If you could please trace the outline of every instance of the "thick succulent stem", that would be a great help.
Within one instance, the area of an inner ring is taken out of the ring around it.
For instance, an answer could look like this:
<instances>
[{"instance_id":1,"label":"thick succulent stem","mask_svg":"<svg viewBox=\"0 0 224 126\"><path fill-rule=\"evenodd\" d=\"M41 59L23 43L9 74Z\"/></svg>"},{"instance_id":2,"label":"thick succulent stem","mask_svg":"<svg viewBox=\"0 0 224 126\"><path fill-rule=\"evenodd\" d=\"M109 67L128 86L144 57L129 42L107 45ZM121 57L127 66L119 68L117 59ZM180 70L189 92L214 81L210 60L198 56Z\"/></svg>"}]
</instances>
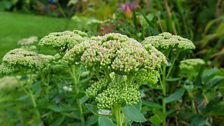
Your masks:
<instances>
[{"instance_id":1,"label":"thick succulent stem","mask_svg":"<svg viewBox=\"0 0 224 126\"><path fill-rule=\"evenodd\" d=\"M114 112L116 120L116 125L119 126L123 126L123 114L122 114L120 105L116 105L114 108Z\"/></svg>"}]
</instances>

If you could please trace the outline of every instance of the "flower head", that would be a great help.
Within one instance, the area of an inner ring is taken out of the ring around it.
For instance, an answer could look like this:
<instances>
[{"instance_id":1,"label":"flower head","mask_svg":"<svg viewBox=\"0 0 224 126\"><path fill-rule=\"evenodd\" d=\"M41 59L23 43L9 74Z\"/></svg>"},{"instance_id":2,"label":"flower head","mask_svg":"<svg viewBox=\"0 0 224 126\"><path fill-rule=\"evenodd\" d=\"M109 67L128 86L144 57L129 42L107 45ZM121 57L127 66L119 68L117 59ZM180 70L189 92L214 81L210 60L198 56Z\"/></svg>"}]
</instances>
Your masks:
<instances>
[{"instance_id":1,"label":"flower head","mask_svg":"<svg viewBox=\"0 0 224 126\"><path fill-rule=\"evenodd\" d=\"M158 49L167 50L165 49L170 49L174 48L184 50L188 50L195 49L195 47L193 43L189 39L183 38L182 37L177 35L173 35L167 32L163 32L165 33L162 33L158 35L154 36L150 36L144 39L146 40L143 41L143 45L151 44Z\"/></svg>"},{"instance_id":2,"label":"flower head","mask_svg":"<svg viewBox=\"0 0 224 126\"><path fill-rule=\"evenodd\" d=\"M90 68L95 68L106 71L114 74L109 74L110 78L101 79L97 82L92 84L86 91L87 97L95 97L95 101L97 102L97 106L101 109L111 109L115 104L124 105L130 105L134 104L138 102L140 98L139 86L146 82L148 83L155 84L158 80L159 75L156 70L167 63L165 56L159 51L150 44L145 47L137 41L124 35L116 33L112 33L102 36L96 37L75 46L65 54L64 59L65 60L71 63L75 61L80 58L82 63ZM132 81L127 81L129 79Z\"/></svg>"},{"instance_id":3,"label":"flower head","mask_svg":"<svg viewBox=\"0 0 224 126\"><path fill-rule=\"evenodd\" d=\"M100 44L100 41L96 41L100 38L94 37L92 38L90 38L90 39L83 42L74 46L73 48L66 52L63 58L63 61L68 62L66 63L72 64L76 62L80 62L81 57L85 50L90 47L93 46Z\"/></svg>"},{"instance_id":4,"label":"flower head","mask_svg":"<svg viewBox=\"0 0 224 126\"><path fill-rule=\"evenodd\" d=\"M14 76L6 76L2 78L0 78L0 90L10 90L14 89L19 86L17 78Z\"/></svg>"},{"instance_id":5,"label":"flower head","mask_svg":"<svg viewBox=\"0 0 224 126\"><path fill-rule=\"evenodd\" d=\"M202 67L205 63L204 60L197 58L195 59L189 59L183 60L180 62L180 66L179 67L181 71L181 75L185 77L191 76L192 77L198 76L197 75L199 72L201 68L201 65Z\"/></svg>"},{"instance_id":6,"label":"flower head","mask_svg":"<svg viewBox=\"0 0 224 126\"><path fill-rule=\"evenodd\" d=\"M38 37L34 36L33 36L26 38L22 39L19 41L18 42L19 45L24 46L30 46L36 44L38 41Z\"/></svg>"},{"instance_id":7,"label":"flower head","mask_svg":"<svg viewBox=\"0 0 224 126\"><path fill-rule=\"evenodd\" d=\"M67 50L71 48L75 45L80 43L85 40L86 40L87 36L87 34L83 32L75 30L76 31L71 31L57 32L51 33L48 35L42 38L39 43L40 46L49 47L51 47L57 49L61 52L65 52Z\"/></svg>"},{"instance_id":8,"label":"flower head","mask_svg":"<svg viewBox=\"0 0 224 126\"><path fill-rule=\"evenodd\" d=\"M120 10L124 13L127 18L131 19L132 17L133 10L137 8L139 5L138 5L134 2L126 2L126 3L121 5L120 8Z\"/></svg>"},{"instance_id":9,"label":"flower head","mask_svg":"<svg viewBox=\"0 0 224 126\"><path fill-rule=\"evenodd\" d=\"M98 108L103 109L110 109L115 105L119 104L122 105L130 105L135 104L140 101L139 100L140 96L140 92L138 90L139 85L135 85L134 83L129 83L124 81L120 82L119 83L115 81L109 82L105 79L102 79L97 82L91 85L91 87L86 90L86 93L88 97L96 97L95 100L97 103Z\"/></svg>"},{"instance_id":10,"label":"flower head","mask_svg":"<svg viewBox=\"0 0 224 126\"><path fill-rule=\"evenodd\" d=\"M25 69L30 70L28 69L35 70L39 70L44 68L47 63L54 59L54 57L52 56L45 55L36 53L36 52L26 50L21 48L17 48L10 51L4 56L2 60L3 62L4 63L0 66L5 70L1 71L4 73L9 73L15 71L22 70L20 69Z\"/></svg>"},{"instance_id":11,"label":"flower head","mask_svg":"<svg viewBox=\"0 0 224 126\"><path fill-rule=\"evenodd\" d=\"M159 66L167 61L164 55L156 49L151 46L146 49L138 42L135 40L124 35L123 35L116 33L111 33L100 37L97 37L79 44L75 46L65 54L64 59L66 61L70 62L74 62L80 60L79 58L81 58L81 62L85 64L87 66L92 68L95 67L104 68L108 69L112 71L118 71L116 72L127 73L137 71L143 68L148 69L155 69L159 67Z\"/></svg>"}]
</instances>

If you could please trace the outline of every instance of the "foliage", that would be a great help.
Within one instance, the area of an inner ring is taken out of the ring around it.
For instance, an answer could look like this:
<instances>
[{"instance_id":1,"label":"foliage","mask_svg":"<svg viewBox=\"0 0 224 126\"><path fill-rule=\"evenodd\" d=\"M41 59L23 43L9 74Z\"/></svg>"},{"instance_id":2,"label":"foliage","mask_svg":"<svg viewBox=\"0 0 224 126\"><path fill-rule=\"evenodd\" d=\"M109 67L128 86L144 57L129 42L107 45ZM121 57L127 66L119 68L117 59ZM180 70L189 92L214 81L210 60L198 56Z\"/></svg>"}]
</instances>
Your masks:
<instances>
[{"instance_id":1,"label":"foliage","mask_svg":"<svg viewBox=\"0 0 224 126\"><path fill-rule=\"evenodd\" d=\"M17 113L9 125L15 124L28 125L98 125L115 125L119 126L150 123L154 125L171 125L175 123L179 125L192 124L190 125L207 124L205 125L219 124L219 118L223 111L222 107L223 103L221 99L223 95L222 83L224 80L223 70L219 69L205 68L206 62L201 59L185 59L189 54L190 50L196 48L190 40L168 33L162 33L155 36L149 36L141 43L134 39L118 33L112 33L101 36L94 36L90 37L86 33L75 30L70 31L51 33L37 41L37 37L31 37L18 42L22 47L10 51L3 57L1 67L1 75L9 75L1 78L2 82L0 85L2 99L0 103L2 105L1 109ZM55 49L54 53L44 54L40 52L41 48ZM6 109L10 102L18 104L10 110ZM168 121L174 118L178 119L178 121ZM26 113L21 113L21 110L26 110ZM24 102L29 103L24 106ZM6 124L0 120L1 124ZM217 108L220 112L216 111Z\"/></svg>"},{"instance_id":2,"label":"foliage","mask_svg":"<svg viewBox=\"0 0 224 126\"><path fill-rule=\"evenodd\" d=\"M195 126L201 125L210 126L215 125L220 126L224 124L224 112L223 103L224 87L224 70L218 67L224 65L221 61L223 54L222 44L223 42L223 13L224 3L222 0L206 1L167 0L159 1L155 0L121 1L110 1L92 0L84 1L70 0L68 6L74 9L73 23L78 30L51 33L39 39L33 36L23 39L18 42L19 47L8 52L4 56L0 65L0 94L1 98L0 103L0 124L6 125L57 125L72 125L89 126L93 125L106 126L124 126L137 125L168 126L177 125L186 126L190 125ZM65 12L63 16L72 16ZM68 0L63 3L67 4Z\"/></svg>"}]
</instances>

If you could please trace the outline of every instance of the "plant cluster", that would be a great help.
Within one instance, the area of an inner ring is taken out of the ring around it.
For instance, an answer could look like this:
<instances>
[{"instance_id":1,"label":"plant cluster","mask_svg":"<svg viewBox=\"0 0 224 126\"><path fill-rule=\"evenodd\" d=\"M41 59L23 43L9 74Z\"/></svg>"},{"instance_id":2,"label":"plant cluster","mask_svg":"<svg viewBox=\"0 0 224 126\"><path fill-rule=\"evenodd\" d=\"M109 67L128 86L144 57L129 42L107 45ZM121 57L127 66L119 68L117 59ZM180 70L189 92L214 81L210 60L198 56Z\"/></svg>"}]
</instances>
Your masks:
<instances>
[{"instance_id":1,"label":"plant cluster","mask_svg":"<svg viewBox=\"0 0 224 126\"><path fill-rule=\"evenodd\" d=\"M153 36L149 36L141 43L134 39L118 33L111 33L100 36L95 36L89 37L86 33L75 30L61 32L51 33L38 41L36 37L33 37L19 41L21 47L10 51L3 57L0 67L0 74L7 75L0 79L0 87L2 99L0 103L5 102L11 102L18 105L12 110L18 113L12 124L25 125L98 125L103 126L107 125L112 126L123 126L135 124L146 125L149 123L156 126L163 124L164 126L172 124L171 119L176 118L182 120L175 122L181 125L192 123L192 119L202 119L206 118L199 115L211 112L205 108L211 106L208 101L212 98L206 96L213 95L208 93L208 88L203 88L211 82L216 89L222 89L218 86L223 80L224 76L221 70L204 69L206 62L201 59L185 59L195 47L191 41L185 38L166 32ZM42 48L54 49L54 53L47 54ZM221 106L223 102L217 96L218 105ZM19 95L11 95L10 99L6 94L15 93ZM183 115L188 111L189 114L188 118ZM28 114L20 112L26 110ZM28 108L32 106L31 111L26 109ZM212 121L202 122L209 124ZM201 97L202 101L196 101ZM223 91L217 92L222 95ZM25 105L21 104L24 102L28 103ZM3 107L7 106L9 104L4 104ZM207 75L211 79L206 79Z\"/></svg>"}]
</instances>

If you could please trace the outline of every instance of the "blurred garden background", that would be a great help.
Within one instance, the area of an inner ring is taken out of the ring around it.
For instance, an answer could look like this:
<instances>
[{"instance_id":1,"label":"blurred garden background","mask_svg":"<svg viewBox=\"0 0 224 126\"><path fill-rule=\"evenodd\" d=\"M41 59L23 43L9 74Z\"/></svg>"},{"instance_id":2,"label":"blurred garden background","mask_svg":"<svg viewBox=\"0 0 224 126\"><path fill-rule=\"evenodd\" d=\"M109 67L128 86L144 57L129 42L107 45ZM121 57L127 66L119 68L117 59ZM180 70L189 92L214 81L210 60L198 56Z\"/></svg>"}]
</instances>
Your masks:
<instances>
[{"instance_id":1,"label":"blurred garden background","mask_svg":"<svg viewBox=\"0 0 224 126\"><path fill-rule=\"evenodd\" d=\"M8 50L17 46L17 41L23 38L31 36L36 36L41 37L51 32L75 29L81 30L93 35L100 35L112 32L118 32L129 36L138 40L143 40L145 36L155 35L161 32L165 31L180 35L193 41L198 46L193 55L206 58L204 59L212 61L211 65L219 66L223 65L223 54L224 52L223 45L224 23L223 25L224 16L223 18L224 9L223 0L202 0L200 1L188 0L128 0L60 0L2 0L0 2L0 25L0 46L1 50L0 54L1 58Z\"/></svg>"},{"instance_id":2,"label":"blurred garden background","mask_svg":"<svg viewBox=\"0 0 224 126\"><path fill-rule=\"evenodd\" d=\"M206 70L200 77L201 86L198 86L196 90L200 89L203 96L204 97L198 96L197 99L199 103L204 104L203 108L198 108L201 113L193 119L189 119L187 115L182 115L180 119L189 121L179 123L180 125L205 126L224 126L224 75L223 71L224 63L224 0L0 0L0 63L3 56L10 50L19 47L17 43L19 40L33 36L40 38L47 35L52 32L60 32L68 30L79 30L85 32L91 36L103 35L105 34L114 32L123 34L142 42L147 36L157 35L163 32L169 32L175 35L179 35L190 40L195 44L196 48L188 57L195 58L202 58L206 63ZM5 100L0 98L0 126L9 126L14 125L17 120L11 123L10 121L14 114L12 111L4 109L8 106L11 106L10 102L4 105ZM48 126L63 125L65 118L61 119L57 118L58 122ZM174 122L173 125L177 123L178 117L173 115L169 122ZM155 117L150 121L160 122L154 126L160 125L161 121L160 119ZM146 106L150 107L154 105L145 103ZM144 113L147 117L151 117L149 113ZM145 126L152 125L149 123L144 123ZM8 123L3 122L7 119Z\"/></svg>"}]
</instances>

